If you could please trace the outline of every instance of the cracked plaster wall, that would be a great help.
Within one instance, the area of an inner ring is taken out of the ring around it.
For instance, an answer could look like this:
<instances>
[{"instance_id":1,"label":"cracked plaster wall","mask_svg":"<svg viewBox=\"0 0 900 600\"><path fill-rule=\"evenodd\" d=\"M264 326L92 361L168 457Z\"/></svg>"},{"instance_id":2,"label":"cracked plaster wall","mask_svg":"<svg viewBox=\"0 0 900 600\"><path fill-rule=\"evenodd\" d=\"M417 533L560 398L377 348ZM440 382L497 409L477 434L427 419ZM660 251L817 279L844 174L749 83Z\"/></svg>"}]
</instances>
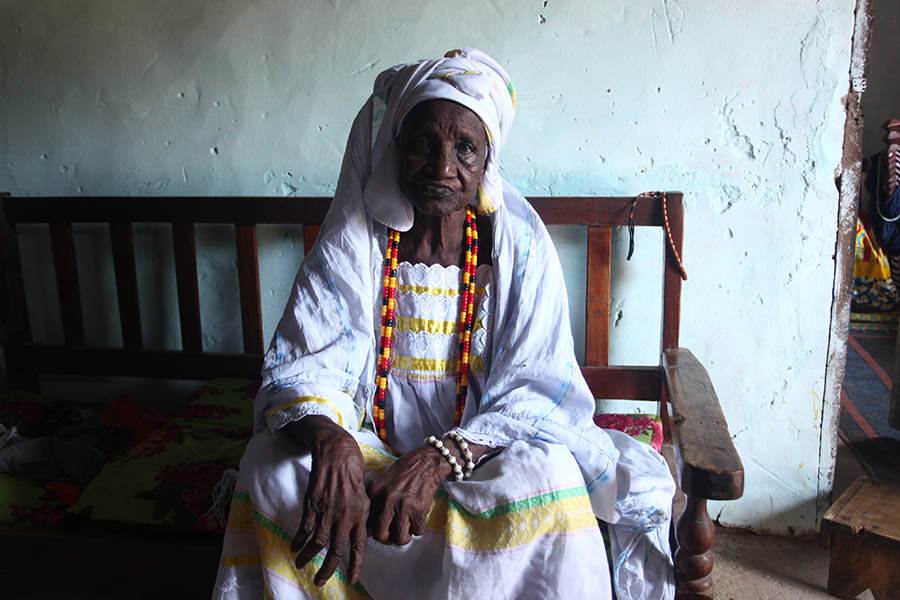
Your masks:
<instances>
[{"instance_id":1,"label":"cracked plaster wall","mask_svg":"<svg viewBox=\"0 0 900 600\"><path fill-rule=\"evenodd\" d=\"M744 499L711 508L722 523L779 531L813 529L817 494L830 487L830 469L819 469L819 446L834 437L821 429L838 195L833 181L840 164L854 7L852 0L740 1L665 0L600 2L495 0L483 2L271 1L8 0L0 6L0 188L21 195L76 194L318 195L332 193L349 124L380 68L464 45L480 46L503 63L516 82L521 106L503 160L505 175L526 195L629 194L655 189L680 189L686 193L686 265L691 277L683 291L682 340L708 367L747 470ZM612 362L654 365L658 363L661 235L639 231L634 260L625 263L626 234L615 235ZM201 230L201 294L206 317L204 336L208 348L237 349L241 343L233 322L238 309L232 235L226 227ZM178 348L174 277L169 269L170 240L161 228L143 227L136 231L147 344ZM102 250L107 233L100 227L77 230L89 342L112 343L119 341L111 263ZM278 318L302 250L297 230L267 227L261 233L264 316L267 336ZM21 234L23 251L44 266L27 273L36 338L59 340L59 319L46 266L51 261L45 237L30 228ZM565 265L570 268L569 291L576 332L583 322L583 231L553 229Z\"/></svg>"}]
</instances>

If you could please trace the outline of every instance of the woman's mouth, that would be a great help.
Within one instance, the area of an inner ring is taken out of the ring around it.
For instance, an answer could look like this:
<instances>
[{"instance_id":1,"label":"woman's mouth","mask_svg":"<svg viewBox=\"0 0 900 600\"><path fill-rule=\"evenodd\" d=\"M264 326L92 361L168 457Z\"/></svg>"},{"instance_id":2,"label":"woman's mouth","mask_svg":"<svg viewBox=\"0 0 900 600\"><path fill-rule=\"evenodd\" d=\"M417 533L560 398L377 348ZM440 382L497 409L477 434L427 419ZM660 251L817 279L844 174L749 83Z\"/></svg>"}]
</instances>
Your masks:
<instances>
[{"instance_id":1,"label":"woman's mouth","mask_svg":"<svg viewBox=\"0 0 900 600\"><path fill-rule=\"evenodd\" d=\"M453 190L447 186L424 183L419 185L419 189L422 195L435 198L445 198L453 194Z\"/></svg>"}]
</instances>

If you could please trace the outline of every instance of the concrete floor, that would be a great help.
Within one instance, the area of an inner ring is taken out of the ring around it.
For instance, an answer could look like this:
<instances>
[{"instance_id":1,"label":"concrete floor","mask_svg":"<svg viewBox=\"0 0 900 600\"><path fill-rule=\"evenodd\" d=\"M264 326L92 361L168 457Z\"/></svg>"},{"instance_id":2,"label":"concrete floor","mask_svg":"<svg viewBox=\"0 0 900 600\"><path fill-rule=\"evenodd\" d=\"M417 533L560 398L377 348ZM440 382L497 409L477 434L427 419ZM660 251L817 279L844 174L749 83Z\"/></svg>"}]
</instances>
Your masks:
<instances>
[{"instance_id":1,"label":"concrete floor","mask_svg":"<svg viewBox=\"0 0 900 600\"><path fill-rule=\"evenodd\" d=\"M715 561L714 574L717 598L723 600L782 600L833 599L826 591L828 573L829 553L822 540L809 538L768 536L727 530L720 528L714 549ZM847 446L839 440L836 465L833 498L837 498L854 481L867 473ZM871 592L866 592L857 597L862 600L873 600Z\"/></svg>"},{"instance_id":2,"label":"concrete floor","mask_svg":"<svg viewBox=\"0 0 900 600\"><path fill-rule=\"evenodd\" d=\"M816 541L808 539L766 536L734 532L720 529L715 548L715 568L714 573L717 598L723 600L802 600L833 599L825 590L827 584L829 552ZM866 591L859 599L871 600L873 596Z\"/></svg>"}]
</instances>

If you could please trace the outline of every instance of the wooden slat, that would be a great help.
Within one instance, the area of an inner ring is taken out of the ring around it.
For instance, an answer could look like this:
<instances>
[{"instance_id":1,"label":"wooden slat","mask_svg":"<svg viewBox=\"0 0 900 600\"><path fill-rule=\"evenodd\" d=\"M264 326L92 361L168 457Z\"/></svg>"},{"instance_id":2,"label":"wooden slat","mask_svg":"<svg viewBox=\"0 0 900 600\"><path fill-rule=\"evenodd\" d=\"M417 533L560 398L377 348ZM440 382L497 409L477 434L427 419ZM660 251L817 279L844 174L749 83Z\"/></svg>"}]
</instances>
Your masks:
<instances>
[{"instance_id":1,"label":"wooden slat","mask_svg":"<svg viewBox=\"0 0 900 600\"><path fill-rule=\"evenodd\" d=\"M88 222L175 223L192 224L196 223L227 224L243 223L302 224L317 224L322 223L332 198L322 197L90 197L33 197L12 199L10 206L10 221L15 223Z\"/></svg>"},{"instance_id":2,"label":"wooden slat","mask_svg":"<svg viewBox=\"0 0 900 600\"><path fill-rule=\"evenodd\" d=\"M24 353L22 348L23 344L31 341L30 321L28 316L18 244L16 227L5 219L5 210L8 194L0 193L3 210L0 210L0 317L4 331L4 353L7 382L11 389L30 390L37 391L38 385L36 374L33 370L26 370Z\"/></svg>"},{"instance_id":3,"label":"wooden slat","mask_svg":"<svg viewBox=\"0 0 900 600\"><path fill-rule=\"evenodd\" d=\"M110 223L111 242L116 283L116 287L120 321L124 346L128 348L139 348L143 346L135 256L132 225L128 223Z\"/></svg>"},{"instance_id":4,"label":"wooden slat","mask_svg":"<svg viewBox=\"0 0 900 600\"><path fill-rule=\"evenodd\" d=\"M664 238L664 260L663 305L662 350L677 348L679 343L681 288L682 284L681 273L668 244ZM667 195L668 217L670 229L675 247L679 255L683 258L683 210L682 195L678 193L671 193Z\"/></svg>"},{"instance_id":5,"label":"wooden slat","mask_svg":"<svg viewBox=\"0 0 900 600\"><path fill-rule=\"evenodd\" d=\"M10 223L54 223L103 222L160 223L297 224L318 225L323 221L331 202L330 197L77 197L35 197L10 199L8 206ZM531 197L529 201L547 225L621 226L627 224L632 197ZM661 216L652 199L640 198L635 209L635 225L640 226L661 226ZM672 197L681 195L672 191Z\"/></svg>"},{"instance_id":6,"label":"wooden slat","mask_svg":"<svg viewBox=\"0 0 900 600\"><path fill-rule=\"evenodd\" d=\"M312 249L319 233L319 225L307 225L303 227L303 236L304 256L308 256Z\"/></svg>"},{"instance_id":7,"label":"wooden slat","mask_svg":"<svg viewBox=\"0 0 900 600\"><path fill-rule=\"evenodd\" d=\"M735 448L716 394L707 372L691 352L682 347L664 351L663 359L671 412L671 431L681 489L689 496L719 500L738 499L743 494L744 476L743 466Z\"/></svg>"},{"instance_id":8,"label":"wooden slat","mask_svg":"<svg viewBox=\"0 0 900 600\"><path fill-rule=\"evenodd\" d=\"M664 376L661 380L660 399L658 409L658 414L663 426L663 444L671 446L672 441L671 436L671 425L670 412L668 406L669 401L668 390Z\"/></svg>"},{"instance_id":9,"label":"wooden slat","mask_svg":"<svg viewBox=\"0 0 900 600\"><path fill-rule=\"evenodd\" d=\"M303 223L306 251L314 239L313 229L322 221L330 205L330 198L255 198L251 197L209 198L78 198L9 198L5 204L12 222L47 222L64 224L68 221L125 223L132 222L172 222L183 346L186 351L201 352L202 338L194 222L229 223L245 226L256 223ZM590 234L592 248L606 249L609 227L626 224L633 197L555 197L551 198L532 198L531 202L547 224L577 224L603 228ZM662 377L656 368L588 367L584 373L598 397L658 401L662 387ZM639 226L659 226L663 222L657 201L651 198L639 198L635 210L635 224ZM258 348L255 320L257 291L252 287L243 291L242 312L251 316L244 333L248 348ZM602 347L596 343L605 336L594 332L605 322L608 330L608 299L606 317L590 319L588 358L594 364L605 362ZM603 312L603 296L602 283L609 279L602 267L591 270L589 285L589 308ZM672 211L680 242L680 194L671 193ZM248 245L248 234L238 234L238 245ZM669 331L673 331L671 315L666 321ZM592 263L604 263L603 258L591 258ZM670 297L675 288L671 286L665 291ZM184 374L195 368L187 365ZM591 301L599 296L600 302Z\"/></svg>"},{"instance_id":10,"label":"wooden slat","mask_svg":"<svg viewBox=\"0 0 900 600\"><path fill-rule=\"evenodd\" d=\"M63 346L30 343L23 346L27 365L40 367L41 373L67 375L142 377L193 380L203 380L221 377L243 377L253 379L259 379L262 365L262 355L248 354L112 348L86 348L74 349Z\"/></svg>"},{"instance_id":11,"label":"wooden slat","mask_svg":"<svg viewBox=\"0 0 900 600\"><path fill-rule=\"evenodd\" d=\"M843 493L836 503L825 513L824 518L834 530L842 530L853 535L864 536L875 539L889 540L894 543L900 545L900 521L897 517L897 512L900 508L900 488L897 484L873 480L867 477L861 477Z\"/></svg>"},{"instance_id":12,"label":"wooden slat","mask_svg":"<svg viewBox=\"0 0 900 600\"><path fill-rule=\"evenodd\" d=\"M173 228L173 240L181 333L183 350L197 352L202 351L202 337L196 250L195 228L192 223L174 223Z\"/></svg>"},{"instance_id":13,"label":"wooden slat","mask_svg":"<svg viewBox=\"0 0 900 600\"><path fill-rule=\"evenodd\" d=\"M72 228L70 223L52 223L50 227L51 239L58 295L65 343L70 346L84 346L84 334L82 310Z\"/></svg>"},{"instance_id":14,"label":"wooden slat","mask_svg":"<svg viewBox=\"0 0 900 600\"><path fill-rule=\"evenodd\" d=\"M610 274L612 232L610 227L593 226L588 228L587 245L586 321L585 326L585 363L590 366L608 366L609 350Z\"/></svg>"},{"instance_id":15,"label":"wooden slat","mask_svg":"<svg viewBox=\"0 0 900 600\"><path fill-rule=\"evenodd\" d=\"M257 239L255 225L236 225L236 233L237 266L238 270L244 352L250 354L263 354L263 339Z\"/></svg>"},{"instance_id":16,"label":"wooden slat","mask_svg":"<svg viewBox=\"0 0 900 600\"><path fill-rule=\"evenodd\" d=\"M580 369L595 399L612 399L658 401L662 375L660 367L645 367L615 366L593 367L587 366Z\"/></svg>"},{"instance_id":17,"label":"wooden slat","mask_svg":"<svg viewBox=\"0 0 900 600\"><path fill-rule=\"evenodd\" d=\"M550 225L624 226L628 224L630 209L634 197L533 197L528 200L538 213L545 224ZM635 207L634 220L636 226L658 226L662 224L661 215L655 208L651 198L639 198Z\"/></svg>"}]
</instances>

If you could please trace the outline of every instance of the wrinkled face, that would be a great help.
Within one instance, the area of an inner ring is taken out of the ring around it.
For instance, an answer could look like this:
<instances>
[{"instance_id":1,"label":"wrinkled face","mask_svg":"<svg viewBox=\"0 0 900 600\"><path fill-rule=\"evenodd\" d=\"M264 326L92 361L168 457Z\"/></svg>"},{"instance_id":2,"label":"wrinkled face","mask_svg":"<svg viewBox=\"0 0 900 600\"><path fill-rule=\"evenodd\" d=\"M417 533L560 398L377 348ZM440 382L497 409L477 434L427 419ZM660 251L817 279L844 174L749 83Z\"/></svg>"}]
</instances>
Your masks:
<instances>
[{"instance_id":1,"label":"wrinkled face","mask_svg":"<svg viewBox=\"0 0 900 600\"><path fill-rule=\"evenodd\" d=\"M488 141L482 122L476 114L462 105L446 100L431 100L416 105L405 118L400 135L400 166L399 181L401 189L420 212L432 215L449 214L475 202L478 187L483 178L488 152Z\"/></svg>"}]
</instances>

